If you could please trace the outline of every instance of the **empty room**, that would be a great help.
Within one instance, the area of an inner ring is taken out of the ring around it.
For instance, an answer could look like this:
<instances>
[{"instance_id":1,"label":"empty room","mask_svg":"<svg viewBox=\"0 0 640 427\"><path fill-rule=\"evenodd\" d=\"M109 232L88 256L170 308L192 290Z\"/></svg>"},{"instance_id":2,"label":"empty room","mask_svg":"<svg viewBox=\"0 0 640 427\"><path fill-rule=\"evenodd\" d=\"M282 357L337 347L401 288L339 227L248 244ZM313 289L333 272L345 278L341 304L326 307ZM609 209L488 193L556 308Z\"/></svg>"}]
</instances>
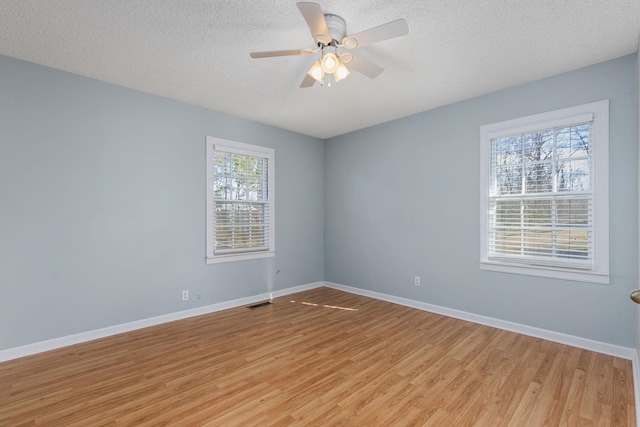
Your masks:
<instances>
[{"instance_id":1,"label":"empty room","mask_svg":"<svg viewBox=\"0 0 640 427\"><path fill-rule=\"evenodd\" d=\"M640 384L639 173L640 2L636 0L446 1L250 1L0 0L0 426L47 426L637 426Z\"/></svg>"}]
</instances>

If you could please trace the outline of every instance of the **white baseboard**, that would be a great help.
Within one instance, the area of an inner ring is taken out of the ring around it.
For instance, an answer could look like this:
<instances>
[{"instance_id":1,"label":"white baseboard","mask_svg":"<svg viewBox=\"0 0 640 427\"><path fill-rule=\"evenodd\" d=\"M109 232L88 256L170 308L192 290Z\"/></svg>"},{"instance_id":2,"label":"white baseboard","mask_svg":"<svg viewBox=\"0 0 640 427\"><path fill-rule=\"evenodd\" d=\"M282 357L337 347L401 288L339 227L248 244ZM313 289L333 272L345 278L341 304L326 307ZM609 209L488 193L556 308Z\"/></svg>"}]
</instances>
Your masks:
<instances>
[{"instance_id":1,"label":"white baseboard","mask_svg":"<svg viewBox=\"0 0 640 427\"><path fill-rule=\"evenodd\" d=\"M176 312L131 322L57 338L4 350L0 350L0 362L6 361L51 350L85 342L118 334L165 323L211 313L231 308L248 305L270 299L270 293L266 293L232 300L183 311ZM297 286L281 290L271 291L274 298L324 286L324 281L309 284Z\"/></svg>"},{"instance_id":2,"label":"white baseboard","mask_svg":"<svg viewBox=\"0 0 640 427\"><path fill-rule=\"evenodd\" d=\"M552 331L520 324L449 308L404 298L330 282L324 282L324 286L351 293L369 297L406 306L467 321L497 328L576 347L633 361L638 355L635 349L615 345Z\"/></svg>"},{"instance_id":3,"label":"white baseboard","mask_svg":"<svg viewBox=\"0 0 640 427\"><path fill-rule=\"evenodd\" d=\"M493 318L435 305L395 296L329 282L317 282L271 292L274 298L324 286L339 290L406 306L455 318L548 340L634 361L634 371L636 379L640 377L638 355L635 349L600 342L588 339ZM76 344L173 321L179 320L246 305L269 299L270 293L266 293L252 296L154 317L53 339L4 350L0 350L0 362Z\"/></svg>"}]
</instances>

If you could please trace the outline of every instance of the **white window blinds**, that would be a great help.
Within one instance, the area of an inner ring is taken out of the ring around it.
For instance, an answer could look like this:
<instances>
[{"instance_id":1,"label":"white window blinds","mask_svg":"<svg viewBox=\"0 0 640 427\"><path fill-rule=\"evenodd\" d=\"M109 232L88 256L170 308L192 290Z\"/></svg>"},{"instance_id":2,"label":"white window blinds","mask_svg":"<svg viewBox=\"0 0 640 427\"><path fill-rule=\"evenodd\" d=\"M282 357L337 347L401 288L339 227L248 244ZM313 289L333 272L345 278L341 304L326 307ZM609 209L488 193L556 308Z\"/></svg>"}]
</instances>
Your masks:
<instances>
[{"instance_id":1,"label":"white window blinds","mask_svg":"<svg viewBox=\"0 0 640 427\"><path fill-rule=\"evenodd\" d=\"M215 220L215 254L237 253L251 251L269 250L269 193L268 178L269 170L267 158L215 150L214 159L214 186Z\"/></svg>"},{"instance_id":2,"label":"white window blinds","mask_svg":"<svg viewBox=\"0 0 640 427\"><path fill-rule=\"evenodd\" d=\"M274 150L269 148L208 137L207 142L207 263L213 263L274 256Z\"/></svg>"},{"instance_id":3,"label":"white window blinds","mask_svg":"<svg viewBox=\"0 0 640 427\"><path fill-rule=\"evenodd\" d=\"M489 260L513 261L526 264L591 269L593 261L593 185L591 140L592 130L592 115L565 120L565 125L491 138L488 255Z\"/></svg>"}]
</instances>

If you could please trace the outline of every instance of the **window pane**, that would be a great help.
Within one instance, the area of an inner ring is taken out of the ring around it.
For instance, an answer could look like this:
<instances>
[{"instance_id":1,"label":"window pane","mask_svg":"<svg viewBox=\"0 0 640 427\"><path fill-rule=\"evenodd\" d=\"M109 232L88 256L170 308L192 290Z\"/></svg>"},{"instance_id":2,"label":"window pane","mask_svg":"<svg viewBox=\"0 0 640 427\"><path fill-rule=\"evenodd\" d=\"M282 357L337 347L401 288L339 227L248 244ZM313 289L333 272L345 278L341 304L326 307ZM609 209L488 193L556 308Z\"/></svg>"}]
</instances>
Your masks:
<instances>
[{"instance_id":1,"label":"window pane","mask_svg":"<svg viewBox=\"0 0 640 427\"><path fill-rule=\"evenodd\" d=\"M243 248L262 247L266 246L268 235L266 232L266 205L262 204L242 203L216 203L215 207L216 211L216 249L234 249Z\"/></svg>"},{"instance_id":2,"label":"window pane","mask_svg":"<svg viewBox=\"0 0 640 427\"><path fill-rule=\"evenodd\" d=\"M587 159L580 160L566 160L557 163L558 191L587 191L591 190L589 160Z\"/></svg>"},{"instance_id":3,"label":"window pane","mask_svg":"<svg viewBox=\"0 0 640 427\"><path fill-rule=\"evenodd\" d=\"M524 157L526 161L537 162L547 160L551 160L553 153L553 133L550 129L545 131L535 132L523 135Z\"/></svg>"},{"instance_id":4,"label":"window pane","mask_svg":"<svg viewBox=\"0 0 640 427\"><path fill-rule=\"evenodd\" d=\"M496 181L497 185L497 189L496 190L498 195L521 194L522 190L522 166L511 166L509 167L502 167L498 168L496 173L497 177Z\"/></svg>"},{"instance_id":5,"label":"window pane","mask_svg":"<svg viewBox=\"0 0 640 427\"><path fill-rule=\"evenodd\" d=\"M571 228L588 227L590 219L590 204L588 199L559 199L557 202L557 224L563 228Z\"/></svg>"},{"instance_id":6,"label":"window pane","mask_svg":"<svg viewBox=\"0 0 640 427\"><path fill-rule=\"evenodd\" d=\"M216 212L216 224L218 227L232 224L234 219L234 206L231 204L216 204L215 208Z\"/></svg>"},{"instance_id":7,"label":"window pane","mask_svg":"<svg viewBox=\"0 0 640 427\"><path fill-rule=\"evenodd\" d=\"M553 221L552 202L551 200L529 200L524 202L524 226L531 227L550 227Z\"/></svg>"},{"instance_id":8,"label":"window pane","mask_svg":"<svg viewBox=\"0 0 640 427\"><path fill-rule=\"evenodd\" d=\"M497 254L509 255L512 254L521 254L521 230L513 228L496 228L494 238L493 252Z\"/></svg>"},{"instance_id":9,"label":"window pane","mask_svg":"<svg viewBox=\"0 0 640 427\"><path fill-rule=\"evenodd\" d=\"M224 153L216 152L214 159L215 163L214 174L214 195L217 200L224 200L266 201L268 196L267 181L267 159L230 153Z\"/></svg>"},{"instance_id":10,"label":"window pane","mask_svg":"<svg viewBox=\"0 0 640 427\"><path fill-rule=\"evenodd\" d=\"M233 205L226 205L216 204L216 240L215 245L216 249L229 249L233 248L233 227L232 227L234 215Z\"/></svg>"},{"instance_id":11,"label":"window pane","mask_svg":"<svg viewBox=\"0 0 640 427\"><path fill-rule=\"evenodd\" d=\"M527 164L525 167L525 193L531 194L553 192L553 163L549 162L537 163Z\"/></svg>"},{"instance_id":12,"label":"window pane","mask_svg":"<svg viewBox=\"0 0 640 427\"><path fill-rule=\"evenodd\" d=\"M559 230L557 233L557 256L565 258L577 258L588 259L589 238L589 234L587 230Z\"/></svg>"},{"instance_id":13,"label":"window pane","mask_svg":"<svg viewBox=\"0 0 640 427\"><path fill-rule=\"evenodd\" d=\"M494 149L495 165L513 165L522 163L522 153L521 136L512 136L514 137L498 138L494 140Z\"/></svg>"},{"instance_id":14,"label":"window pane","mask_svg":"<svg viewBox=\"0 0 640 427\"><path fill-rule=\"evenodd\" d=\"M532 256L550 256L553 252L553 232L550 230L526 230L524 234L524 240L523 244L524 248L524 254Z\"/></svg>"},{"instance_id":15,"label":"window pane","mask_svg":"<svg viewBox=\"0 0 640 427\"><path fill-rule=\"evenodd\" d=\"M521 211L521 201L500 201L496 203L495 218L496 227L502 227L500 228L515 226L520 227L522 214Z\"/></svg>"},{"instance_id":16,"label":"window pane","mask_svg":"<svg viewBox=\"0 0 640 427\"><path fill-rule=\"evenodd\" d=\"M557 129L557 157L560 159L588 157L589 153L589 127L588 123L583 125L574 126Z\"/></svg>"}]
</instances>

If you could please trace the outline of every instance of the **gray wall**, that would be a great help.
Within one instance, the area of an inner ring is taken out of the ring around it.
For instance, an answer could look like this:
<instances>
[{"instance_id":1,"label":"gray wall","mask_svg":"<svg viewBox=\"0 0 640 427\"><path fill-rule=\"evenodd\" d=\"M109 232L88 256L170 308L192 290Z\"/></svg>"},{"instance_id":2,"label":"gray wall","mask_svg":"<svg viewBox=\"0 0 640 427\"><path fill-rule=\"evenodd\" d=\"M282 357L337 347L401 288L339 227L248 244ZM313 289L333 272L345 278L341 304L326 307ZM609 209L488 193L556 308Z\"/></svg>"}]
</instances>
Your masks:
<instances>
[{"instance_id":1,"label":"gray wall","mask_svg":"<svg viewBox=\"0 0 640 427\"><path fill-rule=\"evenodd\" d=\"M637 314L627 295L637 284L638 238L636 59L633 55L323 141L188 105L0 56L0 350L325 279L330 281L634 348ZM607 98L611 100L610 195L611 285L598 285L479 271L479 129L480 125ZM205 266L204 150L206 134L276 148L276 253L275 258ZM201 301L179 301L182 288L203 293ZM422 275L422 287L413 287L413 275Z\"/></svg>"},{"instance_id":2,"label":"gray wall","mask_svg":"<svg viewBox=\"0 0 640 427\"><path fill-rule=\"evenodd\" d=\"M5 57L0 57L0 295L0 350L13 347L279 289L323 280L323 141L309 137ZM276 149L276 258L205 266L205 135L272 147ZM199 301L180 302L181 289L202 292Z\"/></svg>"},{"instance_id":3,"label":"gray wall","mask_svg":"<svg viewBox=\"0 0 640 427\"><path fill-rule=\"evenodd\" d=\"M636 54L454 104L327 140L325 148L325 279L329 281L609 343L630 347L636 344L636 310L627 295L637 284L638 240L638 197L636 124L638 119L636 100ZM610 99L610 286L479 271L479 129L481 125L594 101ZM414 274L422 277L422 287L413 286Z\"/></svg>"}]
</instances>

